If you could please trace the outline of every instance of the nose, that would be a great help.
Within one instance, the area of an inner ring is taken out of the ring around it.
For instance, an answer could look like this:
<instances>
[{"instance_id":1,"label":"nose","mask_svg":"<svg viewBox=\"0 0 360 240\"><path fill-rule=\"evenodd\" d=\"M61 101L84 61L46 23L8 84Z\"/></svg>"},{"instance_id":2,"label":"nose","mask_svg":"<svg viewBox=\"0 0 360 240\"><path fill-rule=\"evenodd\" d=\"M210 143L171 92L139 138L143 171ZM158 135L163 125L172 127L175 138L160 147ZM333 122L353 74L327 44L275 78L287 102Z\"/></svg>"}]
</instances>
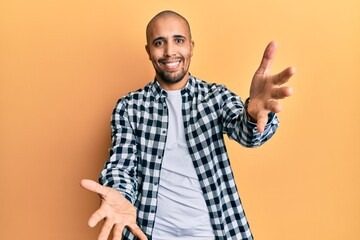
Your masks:
<instances>
[{"instance_id":1,"label":"nose","mask_svg":"<svg viewBox=\"0 0 360 240\"><path fill-rule=\"evenodd\" d=\"M175 47L173 43L169 42L166 45L165 49L164 50L164 54L166 57L170 57L175 55Z\"/></svg>"}]
</instances>

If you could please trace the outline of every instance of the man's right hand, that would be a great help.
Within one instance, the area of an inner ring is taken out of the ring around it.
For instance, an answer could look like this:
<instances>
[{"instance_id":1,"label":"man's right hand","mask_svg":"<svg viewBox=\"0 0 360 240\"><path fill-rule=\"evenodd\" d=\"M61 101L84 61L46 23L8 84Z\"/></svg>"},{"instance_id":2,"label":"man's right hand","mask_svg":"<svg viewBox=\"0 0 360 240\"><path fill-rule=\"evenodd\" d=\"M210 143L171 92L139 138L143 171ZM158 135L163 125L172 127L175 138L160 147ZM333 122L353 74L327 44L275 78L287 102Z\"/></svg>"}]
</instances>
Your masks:
<instances>
[{"instance_id":1,"label":"man's right hand","mask_svg":"<svg viewBox=\"0 0 360 240\"><path fill-rule=\"evenodd\" d=\"M112 188L103 186L92 180L83 179L81 182L81 186L86 189L92 192L99 194L101 201L101 205L99 209L93 213L88 222L89 226L92 227L96 226L99 221L105 219L105 221L98 238L98 240L107 240L110 234L111 230L113 231L113 240L121 240L123 231L125 226L140 240L147 240L146 236L139 227L136 223L136 209L121 193L116 190Z\"/></svg>"}]
</instances>

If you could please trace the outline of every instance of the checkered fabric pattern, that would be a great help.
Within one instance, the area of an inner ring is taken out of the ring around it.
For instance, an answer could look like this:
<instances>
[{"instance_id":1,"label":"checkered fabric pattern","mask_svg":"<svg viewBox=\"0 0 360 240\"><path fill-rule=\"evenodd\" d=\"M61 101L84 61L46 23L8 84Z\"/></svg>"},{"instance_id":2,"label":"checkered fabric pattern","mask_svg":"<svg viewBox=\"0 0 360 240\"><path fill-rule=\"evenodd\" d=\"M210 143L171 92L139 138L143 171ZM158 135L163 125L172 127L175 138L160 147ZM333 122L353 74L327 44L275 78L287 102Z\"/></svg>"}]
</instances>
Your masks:
<instances>
[{"instance_id":1,"label":"checkered fabric pattern","mask_svg":"<svg viewBox=\"0 0 360 240\"><path fill-rule=\"evenodd\" d=\"M210 84L189 75L189 80L185 88L181 91L183 104L182 109L185 132L188 147L205 199L216 239L253 239L241 202L237 189L224 142L224 134L246 147L254 147L259 146L268 140L274 133L278 126L279 122L275 114L269 114L269 120L263 133L259 134L254 123L249 122L241 99L223 85ZM130 93L118 101L113 112L111 124L112 130L112 146L109 151L110 156L101 173L99 179L102 184L117 189L137 208L137 222L146 235L151 238L157 206L157 194L159 185L162 160L163 159L168 128L168 117L166 101L167 93L160 87L159 82L155 81L148 84L142 89ZM123 239L135 239L129 230L125 229Z\"/></svg>"}]
</instances>

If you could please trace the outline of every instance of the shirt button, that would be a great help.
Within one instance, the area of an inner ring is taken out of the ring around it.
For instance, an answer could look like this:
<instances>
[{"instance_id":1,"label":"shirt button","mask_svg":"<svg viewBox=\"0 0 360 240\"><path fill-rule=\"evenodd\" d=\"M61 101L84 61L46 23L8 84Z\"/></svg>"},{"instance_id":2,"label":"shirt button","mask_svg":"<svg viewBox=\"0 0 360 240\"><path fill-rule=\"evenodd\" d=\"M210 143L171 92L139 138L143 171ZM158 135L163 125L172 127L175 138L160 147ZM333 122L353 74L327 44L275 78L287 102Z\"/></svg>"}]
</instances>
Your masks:
<instances>
[{"instance_id":1,"label":"shirt button","mask_svg":"<svg viewBox=\"0 0 360 240\"><path fill-rule=\"evenodd\" d=\"M164 130L163 129L162 134L166 134L166 131Z\"/></svg>"}]
</instances>

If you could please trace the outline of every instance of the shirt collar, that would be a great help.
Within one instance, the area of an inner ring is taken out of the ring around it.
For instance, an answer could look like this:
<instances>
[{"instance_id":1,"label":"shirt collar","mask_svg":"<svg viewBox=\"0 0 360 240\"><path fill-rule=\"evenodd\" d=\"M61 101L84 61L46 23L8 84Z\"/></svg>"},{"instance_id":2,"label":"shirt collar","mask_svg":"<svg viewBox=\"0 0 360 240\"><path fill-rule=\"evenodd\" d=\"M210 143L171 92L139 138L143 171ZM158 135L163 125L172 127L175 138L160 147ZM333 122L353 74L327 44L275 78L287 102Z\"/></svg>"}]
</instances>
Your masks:
<instances>
[{"instance_id":1,"label":"shirt collar","mask_svg":"<svg viewBox=\"0 0 360 240\"><path fill-rule=\"evenodd\" d=\"M181 95L184 96L190 95L192 98L195 92L196 78L189 74L188 81L184 88L181 91ZM160 98L166 98L167 96L167 94L165 90L160 86L159 82L158 82L155 77L153 84L152 85L152 90L154 94L156 100L158 100Z\"/></svg>"}]
</instances>

